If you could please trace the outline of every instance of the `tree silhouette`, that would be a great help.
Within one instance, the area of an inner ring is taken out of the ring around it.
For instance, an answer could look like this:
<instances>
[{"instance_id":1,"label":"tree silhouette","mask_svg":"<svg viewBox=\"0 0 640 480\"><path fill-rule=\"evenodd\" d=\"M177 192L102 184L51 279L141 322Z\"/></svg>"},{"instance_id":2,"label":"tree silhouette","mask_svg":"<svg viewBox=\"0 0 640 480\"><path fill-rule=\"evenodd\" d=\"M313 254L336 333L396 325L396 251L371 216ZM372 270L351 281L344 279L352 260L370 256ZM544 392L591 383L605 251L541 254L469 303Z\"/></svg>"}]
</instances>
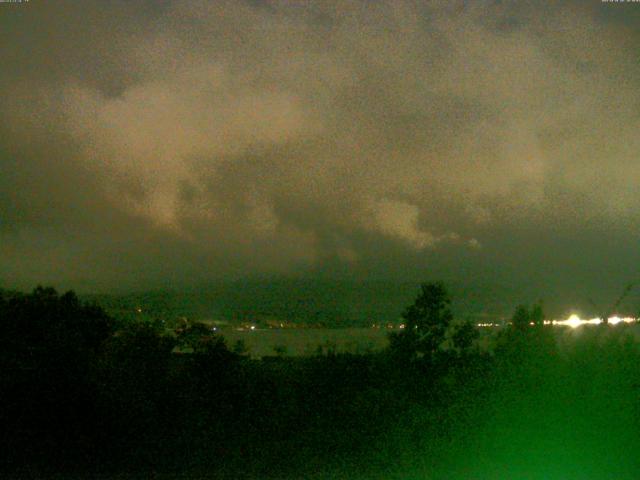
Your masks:
<instances>
[{"instance_id":1,"label":"tree silhouette","mask_svg":"<svg viewBox=\"0 0 640 480\"><path fill-rule=\"evenodd\" d=\"M517 331L525 331L529 327L530 323L530 313L528 307L525 305L518 305L515 310L514 314L511 321L513 329Z\"/></svg>"},{"instance_id":2,"label":"tree silhouette","mask_svg":"<svg viewBox=\"0 0 640 480\"><path fill-rule=\"evenodd\" d=\"M464 354L469 352L480 335L476 327L471 322L467 321L457 326L451 338L454 347L459 353Z\"/></svg>"},{"instance_id":3,"label":"tree silhouette","mask_svg":"<svg viewBox=\"0 0 640 480\"><path fill-rule=\"evenodd\" d=\"M61 296L53 288L38 287L29 294L3 292L0 304L0 402L0 431L4 433L4 438L10 438L11 449L2 454L27 455L31 452L40 450L42 458L53 462L57 461L56 451L67 450L78 455L90 448L87 438L95 426L96 418L93 412L95 401L92 372L97 358L112 334L112 320L99 306L83 304L71 290Z\"/></svg>"},{"instance_id":4,"label":"tree silhouette","mask_svg":"<svg viewBox=\"0 0 640 480\"><path fill-rule=\"evenodd\" d=\"M445 338L446 332L453 318L450 308L451 301L446 288L442 282L422 283L420 292L413 304L406 308L402 315L405 322L403 332L390 338L392 349L410 356L416 356L431 359L434 353L439 349Z\"/></svg>"},{"instance_id":5,"label":"tree silhouette","mask_svg":"<svg viewBox=\"0 0 640 480\"><path fill-rule=\"evenodd\" d=\"M529 318L530 322L533 323L536 327L540 327L544 325L544 313L542 303L542 301L539 301L532 306L530 311Z\"/></svg>"},{"instance_id":6,"label":"tree silhouette","mask_svg":"<svg viewBox=\"0 0 640 480\"><path fill-rule=\"evenodd\" d=\"M249 353L249 349L246 344L246 342L242 339L238 339L234 344L232 350L236 355L243 356L247 356Z\"/></svg>"}]
</instances>

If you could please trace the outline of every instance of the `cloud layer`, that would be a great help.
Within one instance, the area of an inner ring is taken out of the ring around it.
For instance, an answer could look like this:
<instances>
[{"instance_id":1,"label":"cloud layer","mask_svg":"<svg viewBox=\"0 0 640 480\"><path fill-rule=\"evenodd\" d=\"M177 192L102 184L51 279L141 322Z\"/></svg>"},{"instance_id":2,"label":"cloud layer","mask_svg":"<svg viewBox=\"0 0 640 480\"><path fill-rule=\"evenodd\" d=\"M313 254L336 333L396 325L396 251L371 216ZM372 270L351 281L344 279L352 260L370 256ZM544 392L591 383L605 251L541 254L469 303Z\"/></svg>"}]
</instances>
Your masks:
<instances>
[{"instance_id":1,"label":"cloud layer","mask_svg":"<svg viewBox=\"0 0 640 480\"><path fill-rule=\"evenodd\" d=\"M3 44L0 101L0 196L2 257L0 271L9 284L59 280L77 287L184 285L220 278L271 274L373 277L436 274L542 283L552 276L559 285L580 274L595 286L614 266L625 279L637 271L637 232L640 225L640 135L640 105L637 6L565 1L531 5L521 2L197 1L178 0L161 2L37 2L2 6Z\"/></svg>"}]
</instances>

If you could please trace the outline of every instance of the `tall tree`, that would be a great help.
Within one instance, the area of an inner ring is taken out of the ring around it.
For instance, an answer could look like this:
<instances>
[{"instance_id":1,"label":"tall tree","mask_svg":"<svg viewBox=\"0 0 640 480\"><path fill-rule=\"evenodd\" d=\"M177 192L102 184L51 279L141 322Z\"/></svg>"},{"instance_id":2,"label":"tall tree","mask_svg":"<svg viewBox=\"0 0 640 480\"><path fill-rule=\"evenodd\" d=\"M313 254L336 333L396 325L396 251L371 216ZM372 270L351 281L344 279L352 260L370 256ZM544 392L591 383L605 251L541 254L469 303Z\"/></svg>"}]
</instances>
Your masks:
<instances>
[{"instance_id":1,"label":"tall tree","mask_svg":"<svg viewBox=\"0 0 640 480\"><path fill-rule=\"evenodd\" d=\"M392 339L392 348L399 349L414 356L424 357L430 359L444 341L446 332L453 318L450 308L451 301L445 285L441 282L429 282L421 285L419 294L413 304L406 308L402 314L405 324L404 331Z\"/></svg>"},{"instance_id":2,"label":"tall tree","mask_svg":"<svg viewBox=\"0 0 640 480\"><path fill-rule=\"evenodd\" d=\"M530 323L530 313L528 307L525 305L518 305L515 310L514 314L511 321L513 328L517 331L524 331L529 327Z\"/></svg>"},{"instance_id":3,"label":"tall tree","mask_svg":"<svg viewBox=\"0 0 640 480\"><path fill-rule=\"evenodd\" d=\"M538 302L534 304L531 308L529 316L531 318L529 319L536 327L540 327L544 325L544 313L543 308L542 301L538 301Z\"/></svg>"}]
</instances>

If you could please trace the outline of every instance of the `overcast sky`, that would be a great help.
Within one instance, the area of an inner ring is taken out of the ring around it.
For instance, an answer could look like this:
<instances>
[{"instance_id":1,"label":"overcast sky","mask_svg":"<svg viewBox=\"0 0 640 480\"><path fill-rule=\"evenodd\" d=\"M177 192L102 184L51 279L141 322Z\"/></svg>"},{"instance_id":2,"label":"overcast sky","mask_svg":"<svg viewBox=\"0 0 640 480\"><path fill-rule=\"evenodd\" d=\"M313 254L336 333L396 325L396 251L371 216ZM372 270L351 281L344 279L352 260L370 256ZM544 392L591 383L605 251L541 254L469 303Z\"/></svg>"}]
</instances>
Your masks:
<instances>
[{"instance_id":1,"label":"overcast sky","mask_svg":"<svg viewBox=\"0 0 640 480\"><path fill-rule=\"evenodd\" d=\"M599 0L563 1L240 1L32 1L0 5L0 283L6 287L29 288L38 283L88 290L194 286L211 280L278 275L315 278L392 279L440 278L469 284L502 283L532 295L577 292L577 296L619 291L639 274L640 260L640 4L603 3Z\"/></svg>"}]
</instances>

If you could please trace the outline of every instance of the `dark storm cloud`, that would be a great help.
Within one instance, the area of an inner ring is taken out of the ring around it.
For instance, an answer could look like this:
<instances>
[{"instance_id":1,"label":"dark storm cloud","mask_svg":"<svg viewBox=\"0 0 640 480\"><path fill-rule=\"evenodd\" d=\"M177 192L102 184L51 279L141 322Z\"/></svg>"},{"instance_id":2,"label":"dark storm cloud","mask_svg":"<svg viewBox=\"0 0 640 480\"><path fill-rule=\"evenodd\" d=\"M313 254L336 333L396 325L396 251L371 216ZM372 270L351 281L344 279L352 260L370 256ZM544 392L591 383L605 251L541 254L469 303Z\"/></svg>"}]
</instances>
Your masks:
<instances>
[{"instance_id":1,"label":"dark storm cloud","mask_svg":"<svg viewBox=\"0 0 640 480\"><path fill-rule=\"evenodd\" d=\"M3 36L0 145L1 273L10 284L50 281L105 287L186 284L213 278L271 273L419 277L425 273L484 279L494 276L527 285L551 278L566 286L576 274L594 286L612 269L634 276L628 260L637 260L640 163L637 6L581 2L401 2L170 1L162 2L55 2L2 5Z\"/></svg>"}]
</instances>

